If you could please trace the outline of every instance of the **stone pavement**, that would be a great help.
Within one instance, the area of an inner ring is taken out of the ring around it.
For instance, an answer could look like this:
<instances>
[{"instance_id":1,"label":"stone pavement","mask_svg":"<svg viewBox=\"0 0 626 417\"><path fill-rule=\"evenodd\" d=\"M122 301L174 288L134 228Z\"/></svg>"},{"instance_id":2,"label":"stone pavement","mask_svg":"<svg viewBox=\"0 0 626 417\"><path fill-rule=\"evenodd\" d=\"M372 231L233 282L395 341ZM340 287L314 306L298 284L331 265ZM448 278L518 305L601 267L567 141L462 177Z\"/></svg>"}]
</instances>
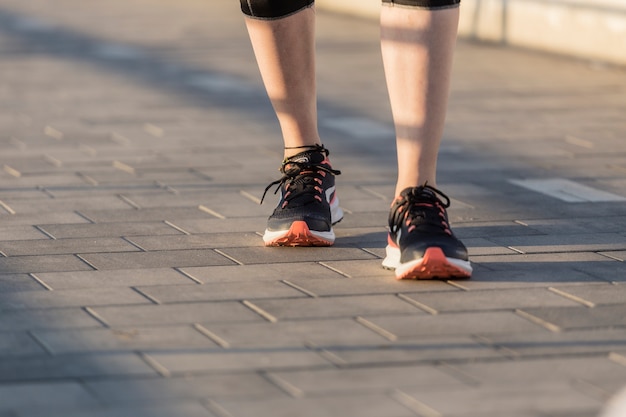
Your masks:
<instances>
[{"instance_id":1,"label":"stone pavement","mask_svg":"<svg viewBox=\"0 0 626 417\"><path fill-rule=\"evenodd\" d=\"M470 281L397 282L380 265L386 238L385 223L395 175L392 131L377 42L377 22L319 13L320 125L336 169L341 169L338 194L347 213L334 248L263 248L259 237L275 198L261 206L257 203L265 185L277 178L281 152L275 120L262 89L236 0L0 0L0 342L0 416L301 417L347 416L374 417L593 417L626 383L626 79L625 70L478 44L459 42L446 135L440 159L440 187L454 199L450 214L455 230L470 248L476 273Z\"/></svg>"}]
</instances>

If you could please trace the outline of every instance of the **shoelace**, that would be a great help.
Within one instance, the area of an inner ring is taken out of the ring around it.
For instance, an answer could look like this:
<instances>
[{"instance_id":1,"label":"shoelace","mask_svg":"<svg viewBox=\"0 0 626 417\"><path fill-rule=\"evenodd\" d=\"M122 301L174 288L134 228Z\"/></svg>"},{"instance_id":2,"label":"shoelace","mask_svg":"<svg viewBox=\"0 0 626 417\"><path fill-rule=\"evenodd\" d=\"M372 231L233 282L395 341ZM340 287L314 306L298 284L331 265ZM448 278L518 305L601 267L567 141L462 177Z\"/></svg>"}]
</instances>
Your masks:
<instances>
[{"instance_id":1,"label":"shoelace","mask_svg":"<svg viewBox=\"0 0 626 417\"><path fill-rule=\"evenodd\" d=\"M434 227L438 230L441 230L448 235L452 235L445 211L450 205L450 200L448 196L428 184L413 188L406 194L402 194L394 201L390 215L390 229L391 233L397 233L404 223L407 227L409 232L418 227ZM439 196L445 200L442 201Z\"/></svg>"},{"instance_id":2,"label":"shoelace","mask_svg":"<svg viewBox=\"0 0 626 417\"><path fill-rule=\"evenodd\" d=\"M308 195L309 197L305 203L315 200L322 201L323 188L322 190L323 178L326 174L337 175L342 173L338 170L334 170L320 163L302 162L292 160L299 155L284 160L279 171L284 174L281 178L271 183L265 188L261 201L262 203L268 191L272 186L277 185L274 194L276 194L281 187L286 184L285 190L283 208L291 201L302 196ZM328 150L319 146L319 150L328 155Z\"/></svg>"}]
</instances>

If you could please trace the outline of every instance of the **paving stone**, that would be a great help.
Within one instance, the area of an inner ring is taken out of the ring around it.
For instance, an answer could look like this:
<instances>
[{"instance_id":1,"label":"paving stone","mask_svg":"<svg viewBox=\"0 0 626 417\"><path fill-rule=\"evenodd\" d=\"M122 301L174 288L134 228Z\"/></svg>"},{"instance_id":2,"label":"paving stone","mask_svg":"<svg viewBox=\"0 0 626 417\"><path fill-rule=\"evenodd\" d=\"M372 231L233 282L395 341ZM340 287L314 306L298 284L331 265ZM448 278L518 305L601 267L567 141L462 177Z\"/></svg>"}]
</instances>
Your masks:
<instances>
[{"instance_id":1,"label":"paving stone","mask_svg":"<svg viewBox=\"0 0 626 417\"><path fill-rule=\"evenodd\" d=\"M404 417L414 416L415 414L399 403L386 395L379 394L377 395L346 395L316 399L305 398L299 399L279 399L248 401L220 401L219 405L225 409L234 417L249 417L261 415L272 415L278 417L298 416L303 417L339 417L349 415L356 415L364 417L375 417L383 415L390 417Z\"/></svg>"},{"instance_id":2,"label":"paving stone","mask_svg":"<svg viewBox=\"0 0 626 417\"><path fill-rule=\"evenodd\" d=\"M0 331L18 331L36 329L75 328L90 328L101 327L101 324L96 321L81 309L74 308L68 309L58 309L50 310L46 309L32 310L15 310L3 311L0 315Z\"/></svg>"},{"instance_id":3,"label":"paving stone","mask_svg":"<svg viewBox=\"0 0 626 417\"><path fill-rule=\"evenodd\" d=\"M329 347L325 349L350 366L365 366L386 365L400 363L409 364L423 362L449 361L472 360L500 357L502 354L495 349L478 343L469 336L437 336L411 341L402 341L386 346L371 346L365 347L361 346Z\"/></svg>"},{"instance_id":4,"label":"paving stone","mask_svg":"<svg viewBox=\"0 0 626 417\"><path fill-rule=\"evenodd\" d=\"M355 317L367 314L373 315L398 314L424 314L422 311L397 297L390 295L368 295L366 296L341 296L310 299L256 300L254 304L278 319L301 319Z\"/></svg>"},{"instance_id":5,"label":"paving stone","mask_svg":"<svg viewBox=\"0 0 626 417\"><path fill-rule=\"evenodd\" d=\"M86 406L94 406L98 403L93 396L77 382L60 382L39 382L15 384L0 384L0 412L10 410L18 410L23 411L31 409L46 408L50 409L60 407L64 408Z\"/></svg>"},{"instance_id":6,"label":"paving stone","mask_svg":"<svg viewBox=\"0 0 626 417\"><path fill-rule=\"evenodd\" d=\"M193 283L194 281L190 279L183 274L172 268L146 268L144 269L132 269L93 271L88 271L37 273L36 276L47 285L54 290L60 290L86 288L123 287L145 286L152 285L175 285ZM41 285L37 284L41 289Z\"/></svg>"},{"instance_id":7,"label":"paving stone","mask_svg":"<svg viewBox=\"0 0 626 417\"><path fill-rule=\"evenodd\" d=\"M215 343L190 326L161 326L157 327L141 327L105 329L39 330L33 332L36 338L53 354L100 352L135 351L149 349L173 349L215 347Z\"/></svg>"},{"instance_id":8,"label":"paving stone","mask_svg":"<svg viewBox=\"0 0 626 417\"><path fill-rule=\"evenodd\" d=\"M510 310L516 308L525 308L555 306L571 306L579 304L574 301L567 299L542 288L531 288L527 289L479 290L472 291L449 293L407 294L408 297L437 311L444 312L467 311Z\"/></svg>"},{"instance_id":9,"label":"paving stone","mask_svg":"<svg viewBox=\"0 0 626 417\"><path fill-rule=\"evenodd\" d=\"M572 252L610 251L626 249L626 241L623 236L616 233L602 233L590 234L582 234L568 235L564 234L541 236L543 235L527 236L499 237L490 238L495 242L503 246L515 248L515 249L524 253Z\"/></svg>"},{"instance_id":10,"label":"paving stone","mask_svg":"<svg viewBox=\"0 0 626 417\"><path fill-rule=\"evenodd\" d=\"M549 383L568 384L582 391L586 387L595 387L596 392L588 391L600 399L604 399L624 386L626 368L609 360L606 356L600 357L583 357L527 359L503 362L502 363L453 365L458 371L477 380L484 388L495 387L519 387L523 389L531 386ZM606 392L597 393L604 388L609 388Z\"/></svg>"},{"instance_id":11,"label":"paving stone","mask_svg":"<svg viewBox=\"0 0 626 417\"><path fill-rule=\"evenodd\" d=\"M594 216L589 218L568 218L534 219L530 220L520 219L522 223L526 224L529 228L548 235L565 234L575 234L608 233L615 232L616 224L620 224L624 220L618 217L600 218ZM510 234L511 237L517 234Z\"/></svg>"},{"instance_id":12,"label":"paving stone","mask_svg":"<svg viewBox=\"0 0 626 417\"><path fill-rule=\"evenodd\" d=\"M168 250L195 249L202 248L222 248L235 247L258 246L259 242L259 236L254 233L239 233L233 232L231 233L219 233L187 235L179 236L154 236L132 237L129 240L145 250L149 251Z\"/></svg>"},{"instance_id":13,"label":"paving stone","mask_svg":"<svg viewBox=\"0 0 626 417\"><path fill-rule=\"evenodd\" d=\"M507 247L493 242L487 239L481 238L466 238L462 240L468 250L470 257L481 255L501 255L514 254L519 253L514 250Z\"/></svg>"},{"instance_id":14,"label":"paving stone","mask_svg":"<svg viewBox=\"0 0 626 417\"><path fill-rule=\"evenodd\" d=\"M394 272L382 268L382 259L371 259L367 260L344 260L324 261L323 264L335 270L340 274L346 277L355 278L359 278L376 277L386 282L387 282L389 278L394 278Z\"/></svg>"},{"instance_id":15,"label":"paving stone","mask_svg":"<svg viewBox=\"0 0 626 417\"><path fill-rule=\"evenodd\" d=\"M209 331L227 343L228 347L237 348L255 347L266 348L271 347L276 348L312 346L321 347L346 346L360 346L385 345L386 339L351 319L333 319L324 320L285 321L258 323L232 323L228 324L208 323L204 325Z\"/></svg>"},{"instance_id":16,"label":"paving stone","mask_svg":"<svg viewBox=\"0 0 626 417\"><path fill-rule=\"evenodd\" d=\"M534 356L584 354L600 354L604 352L607 356L610 352L626 348L626 335L623 329L609 329L603 330L568 331L556 333L550 332L538 332L530 334L509 334L497 335L486 337L490 342L497 346L503 347L522 356Z\"/></svg>"},{"instance_id":17,"label":"paving stone","mask_svg":"<svg viewBox=\"0 0 626 417\"><path fill-rule=\"evenodd\" d=\"M419 292L428 292L439 291L444 292L451 291L455 292L460 290L442 281L418 281L406 280L398 281L392 273L387 270L384 278L378 277L361 277L349 278L341 277L311 280L307 277L297 277L288 279L288 281L319 296L358 295L381 294L391 294Z\"/></svg>"},{"instance_id":18,"label":"paving stone","mask_svg":"<svg viewBox=\"0 0 626 417\"><path fill-rule=\"evenodd\" d=\"M365 314L364 318L394 335L400 340L411 340L429 336L458 335L484 335L505 333L512 333L531 334L535 332L544 333L546 330L511 312L464 312L446 314L411 316L395 316L379 317Z\"/></svg>"},{"instance_id":19,"label":"paving stone","mask_svg":"<svg viewBox=\"0 0 626 417\"><path fill-rule=\"evenodd\" d=\"M111 253L93 253L80 256L99 270L108 270L150 268L177 267L188 267L214 265L227 265L234 264L234 262L212 250L207 249L205 250L186 250L170 251Z\"/></svg>"},{"instance_id":20,"label":"paving stone","mask_svg":"<svg viewBox=\"0 0 626 417\"><path fill-rule=\"evenodd\" d=\"M626 262L626 251L604 251L599 254L604 255L612 259L614 259L622 262Z\"/></svg>"},{"instance_id":21,"label":"paving stone","mask_svg":"<svg viewBox=\"0 0 626 417\"><path fill-rule=\"evenodd\" d=\"M31 226L39 224L49 224L56 223L60 224L88 222L85 218L73 211L69 211L65 212L28 213L23 214L19 213L12 215L0 216L0 224L3 228L8 225L15 226Z\"/></svg>"},{"instance_id":22,"label":"paving stone","mask_svg":"<svg viewBox=\"0 0 626 417\"><path fill-rule=\"evenodd\" d=\"M361 392L390 392L394 389L408 387L425 388L429 387L436 389L446 390L454 388L463 388L467 386L460 380L432 365L407 365L401 366L360 367L345 369L324 369L277 372L272 373L308 396L335 395L340 393Z\"/></svg>"},{"instance_id":23,"label":"paving stone","mask_svg":"<svg viewBox=\"0 0 626 417\"><path fill-rule=\"evenodd\" d=\"M82 210L80 214L93 222L98 223L133 222L170 221L174 222L178 219L207 218L212 216L200 210L196 207L182 207L178 208L154 208L118 210Z\"/></svg>"},{"instance_id":24,"label":"paving stone","mask_svg":"<svg viewBox=\"0 0 626 417\"><path fill-rule=\"evenodd\" d=\"M414 388L408 389L403 392L427 407L442 415L458 417L477 417L487 415L505 415L528 412L535 415L548 414L555 412L579 412L583 409L587 412L597 412L601 406L600 402L583 395L567 384L547 384L543 383L529 386L475 388L459 391L452 390L447 392L424 392ZM456 399L450 402L451 397ZM532 397L532 401L527 400Z\"/></svg>"},{"instance_id":25,"label":"paving stone","mask_svg":"<svg viewBox=\"0 0 626 417\"><path fill-rule=\"evenodd\" d=\"M17 291L45 291L45 288L30 276L27 274L0 274L0 293L7 293Z\"/></svg>"},{"instance_id":26,"label":"paving stone","mask_svg":"<svg viewBox=\"0 0 626 417\"><path fill-rule=\"evenodd\" d=\"M214 283L202 285L175 285L140 287L137 289L163 303L177 303L205 301L246 300L265 299L270 298L274 299L281 298L298 298L307 297L306 294L281 282L262 281L258 282Z\"/></svg>"},{"instance_id":27,"label":"paving stone","mask_svg":"<svg viewBox=\"0 0 626 417\"><path fill-rule=\"evenodd\" d=\"M611 262L612 260L599 254L588 252L580 252L576 253L563 253L515 255L479 256L474 256L471 262L484 266L489 269L494 270L518 270L527 269L540 270L545 267L553 267L565 263L570 267L577 267L587 265L595 265L607 262Z\"/></svg>"},{"instance_id":28,"label":"paving stone","mask_svg":"<svg viewBox=\"0 0 626 417\"><path fill-rule=\"evenodd\" d=\"M613 285L608 283L604 285L570 286L556 286L555 289L590 302L596 305L613 304L623 304L626 299L626 286L622 285Z\"/></svg>"},{"instance_id":29,"label":"paving stone","mask_svg":"<svg viewBox=\"0 0 626 417\"><path fill-rule=\"evenodd\" d=\"M317 263L309 262L303 262L301 263L289 264L285 263L281 264L234 265L224 266L192 267L180 268L184 273L203 283L236 282L247 282L274 281L282 279L288 279L305 275L309 280L328 278L335 278L341 275L334 271Z\"/></svg>"},{"instance_id":30,"label":"paving stone","mask_svg":"<svg viewBox=\"0 0 626 417\"><path fill-rule=\"evenodd\" d=\"M324 261L342 259L373 259L372 255L362 250L354 248L333 246L335 247L329 248L284 247L232 248L226 248L222 251L232 258L243 264L258 264L288 262L301 262Z\"/></svg>"},{"instance_id":31,"label":"paving stone","mask_svg":"<svg viewBox=\"0 0 626 417\"><path fill-rule=\"evenodd\" d=\"M309 367L331 367L330 363L321 356L305 348L300 349L244 349L235 351L231 350L227 351L219 350L181 353L171 352L148 352L151 358L173 374L191 374L211 372L218 372L249 371L253 370L262 371Z\"/></svg>"},{"instance_id":32,"label":"paving stone","mask_svg":"<svg viewBox=\"0 0 626 417\"><path fill-rule=\"evenodd\" d=\"M257 373L248 372L233 374L205 375L177 377L142 379L122 379L88 380L85 385L99 401L105 404L136 403L150 403L154 401L168 402L174 400L188 399L221 398L227 399L234 398L258 398L283 396L287 395L275 385Z\"/></svg>"},{"instance_id":33,"label":"paving stone","mask_svg":"<svg viewBox=\"0 0 626 417\"><path fill-rule=\"evenodd\" d=\"M626 275L624 272L624 267L623 263L617 262L613 262L609 263L586 265L580 265L575 268L597 278L611 282L622 282L626 281Z\"/></svg>"},{"instance_id":34,"label":"paving stone","mask_svg":"<svg viewBox=\"0 0 626 417\"><path fill-rule=\"evenodd\" d=\"M109 325L114 327L131 326L165 325L216 322L220 323L237 322L262 322L262 318L238 302L221 302L217 303L203 303L171 305L121 306L101 307L94 308L95 312L105 320Z\"/></svg>"},{"instance_id":35,"label":"paving stone","mask_svg":"<svg viewBox=\"0 0 626 417\"><path fill-rule=\"evenodd\" d=\"M0 227L0 241L28 240L47 239L49 238L47 236L39 230L33 226L29 225L20 225L16 226L4 225Z\"/></svg>"},{"instance_id":36,"label":"paving stone","mask_svg":"<svg viewBox=\"0 0 626 417\"><path fill-rule=\"evenodd\" d=\"M553 324L563 329L606 328L614 326L622 326L626 325L626 306L622 304L616 305L608 305L589 308L583 306L577 307L553 307L525 308L524 311L545 321Z\"/></svg>"},{"instance_id":37,"label":"paving stone","mask_svg":"<svg viewBox=\"0 0 626 417\"><path fill-rule=\"evenodd\" d=\"M175 403L128 406L80 408L73 410L50 414L50 411L39 413L28 414L28 417L82 417L87 415L95 417L124 417L132 415L138 417L168 417L172 416L183 417L217 417L199 402L182 402L178 401Z\"/></svg>"},{"instance_id":38,"label":"paving stone","mask_svg":"<svg viewBox=\"0 0 626 417\"><path fill-rule=\"evenodd\" d=\"M122 222L120 223L92 224L50 224L38 226L44 231L57 239L97 237L101 238L106 237L139 236L153 236L176 235L183 234L181 232L163 222L134 222L126 223Z\"/></svg>"},{"instance_id":39,"label":"paving stone","mask_svg":"<svg viewBox=\"0 0 626 417\"><path fill-rule=\"evenodd\" d=\"M82 239L70 239L13 241L8 244L0 245L0 250L6 255L10 257L15 256L24 256L36 253L39 255L55 255L66 254L108 252L128 252L139 251L139 249L121 238L84 238Z\"/></svg>"},{"instance_id":40,"label":"paving stone","mask_svg":"<svg viewBox=\"0 0 626 417\"><path fill-rule=\"evenodd\" d=\"M607 281L588 272L578 271L583 267L572 268L566 265L560 266L545 266L538 270L531 269L513 270L508 271L500 270L492 271L485 268L477 268L469 280L465 279L452 281L457 285L468 290L508 289L517 288L524 288L541 287L545 288L563 285L590 285L588 284L600 285L605 284Z\"/></svg>"},{"instance_id":41,"label":"paving stone","mask_svg":"<svg viewBox=\"0 0 626 417\"><path fill-rule=\"evenodd\" d=\"M212 233L226 233L231 232L235 233L244 232L253 232L257 231L261 232L265 229L267 221L267 216L257 216L259 217L239 218L235 220L231 219L203 218L198 219L188 218L181 218L171 221L174 225L191 234ZM261 244L262 240L260 237L256 240Z\"/></svg>"},{"instance_id":42,"label":"paving stone","mask_svg":"<svg viewBox=\"0 0 626 417\"><path fill-rule=\"evenodd\" d=\"M90 210L99 209L120 210L128 209L129 205L117 196L111 195L109 196L85 197L81 198L61 199L48 198L47 200L43 200L40 204L33 204L33 202L28 200L9 200L5 202L18 213L36 213L59 212L78 210Z\"/></svg>"},{"instance_id":43,"label":"paving stone","mask_svg":"<svg viewBox=\"0 0 626 417\"><path fill-rule=\"evenodd\" d=\"M0 355L4 357L23 356L45 354L45 352L41 346L29 334L24 332L16 333L10 333L2 332L0 335Z\"/></svg>"},{"instance_id":44,"label":"paving stone","mask_svg":"<svg viewBox=\"0 0 626 417\"><path fill-rule=\"evenodd\" d=\"M4 359L0 359L0 381L12 382L21 381L32 381L48 379L87 378L109 376L151 376L157 373L135 354L98 355L90 354L91 355L44 356Z\"/></svg>"},{"instance_id":45,"label":"paving stone","mask_svg":"<svg viewBox=\"0 0 626 417\"><path fill-rule=\"evenodd\" d=\"M41 256L26 256L7 258L0 258L0 273L4 274L27 273L67 271L77 271L94 270L89 265L72 255L45 255Z\"/></svg>"},{"instance_id":46,"label":"paving stone","mask_svg":"<svg viewBox=\"0 0 626 417\"><path fill-rule=\"evenodd\" d=\"M101 305L147 304L152 303L147 298L129 288L111 287L113 288L99 288L51 291L37 292L31 291L6 294L0 294L0 305L2 305L2 311L17 309L38 309L68 307L83 307Z\"/></svg>"}]
</instances>

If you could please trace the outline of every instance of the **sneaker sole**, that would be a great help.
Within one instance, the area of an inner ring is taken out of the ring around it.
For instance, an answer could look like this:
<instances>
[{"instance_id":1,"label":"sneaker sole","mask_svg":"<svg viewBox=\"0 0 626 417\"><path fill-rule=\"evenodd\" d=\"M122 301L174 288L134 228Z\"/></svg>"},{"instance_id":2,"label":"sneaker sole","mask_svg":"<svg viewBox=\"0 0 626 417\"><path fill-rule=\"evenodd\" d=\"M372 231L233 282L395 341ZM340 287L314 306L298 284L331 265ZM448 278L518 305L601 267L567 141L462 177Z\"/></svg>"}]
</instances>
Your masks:
<instances>
[{"instance_id":1,"label":"sneaker sole","mask_svg":"<svg viewBox=\"0 0 626 417\"><path fill-rule=\"evenodd\" d=\"M396 279L400 280L405 279L432 279L471 278L472 269L470 262L446 257L440 247L432 247L427 249L423 257L403 264L399 262L400 252L398 248L387 247L387 256L383 262L383 267L390 269L395 269Z\"/></svg>"},{"instance_id":2,"label":"sneaker sole","mask_svg":"<svg viewBox=\"0 0 626 417\"><path fill-rule=\"evenodd\" d=\"M330 246L334 244L335 239L335 235L333 231L327 232L311 231L305 221L294 221L288 231L272 231L266 230L263 239L266 246Z\"/></svg>"}]
</instances>

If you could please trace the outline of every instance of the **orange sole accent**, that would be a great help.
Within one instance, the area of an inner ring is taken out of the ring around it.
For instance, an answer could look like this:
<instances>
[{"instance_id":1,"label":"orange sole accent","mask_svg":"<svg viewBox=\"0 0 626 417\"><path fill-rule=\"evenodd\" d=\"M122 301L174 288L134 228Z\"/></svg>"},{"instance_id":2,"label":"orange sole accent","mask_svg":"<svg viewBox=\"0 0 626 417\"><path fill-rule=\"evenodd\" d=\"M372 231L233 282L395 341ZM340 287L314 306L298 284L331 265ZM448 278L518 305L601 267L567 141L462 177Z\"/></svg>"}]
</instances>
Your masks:
<instances>
[{"instance_id":1,"label":"orange sole accent","mask_svg":"<svg viewBox=\"0 0 626 417\"><path fill-rule=\"evenodd\" d=\"M312 234L305 221L294 221L288 232L284 235L270 242L266 242L264 246L293 246L291 247L300 246L331 246L334 242L319 237Z\"/></svg>"},{"instance_id":2,"label":"orange sole accent","mask_svg":"<svg viewBox=\"0 0 626 417\"><path fill-rule=\"evenodd\" d=\"M450 263L441 249L437 247L433 247L427 249L422 260L400 275L396 277L398 280L407 279L438 279L461 278L470 278L471 274L464 270Z\"/></svg>"}]
</instances>

